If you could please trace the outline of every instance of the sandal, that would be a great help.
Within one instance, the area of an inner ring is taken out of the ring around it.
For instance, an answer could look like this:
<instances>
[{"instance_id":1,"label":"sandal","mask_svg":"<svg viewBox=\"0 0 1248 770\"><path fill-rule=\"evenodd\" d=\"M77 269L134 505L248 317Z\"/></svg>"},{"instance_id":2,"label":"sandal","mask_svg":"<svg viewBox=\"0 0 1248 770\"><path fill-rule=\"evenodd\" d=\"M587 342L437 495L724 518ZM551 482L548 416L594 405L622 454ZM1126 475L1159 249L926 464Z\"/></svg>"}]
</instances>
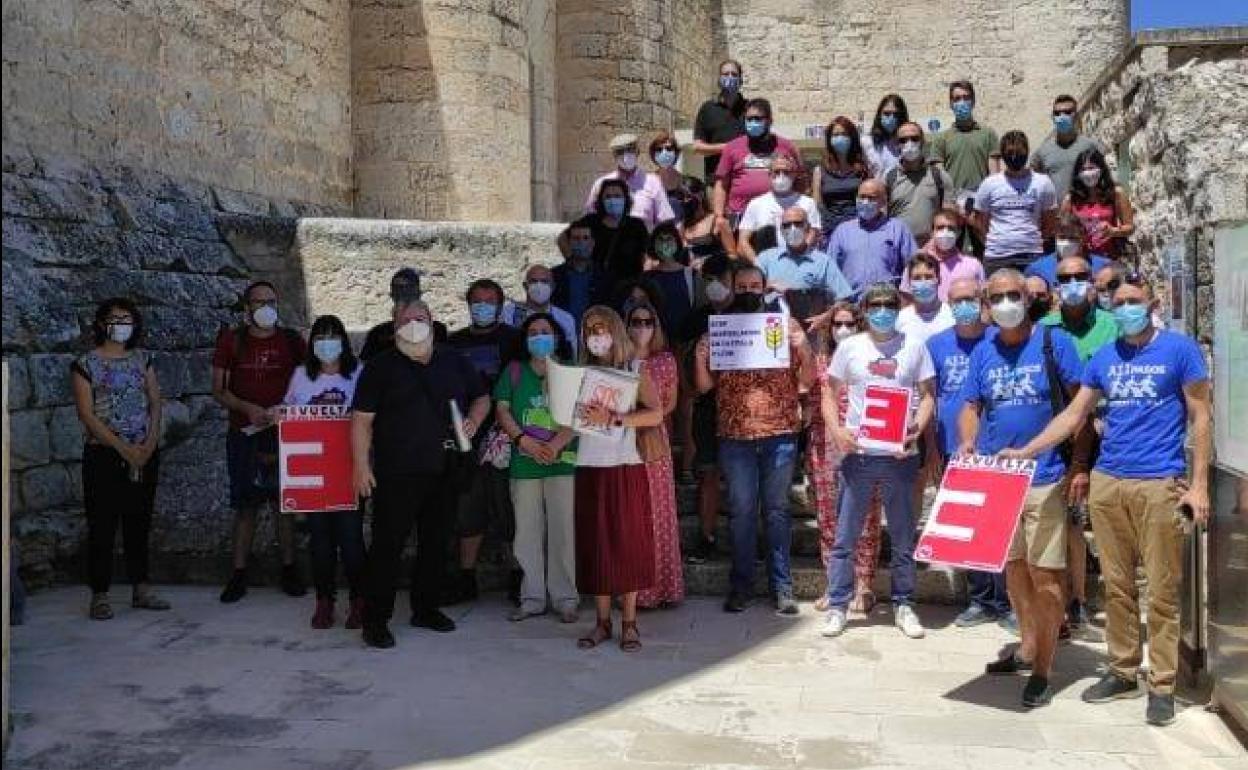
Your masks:
<instances>
[{"instance_id":1,"label":"sandal","mask_svg":"<svg viewBox=\"0 0 1248 770\"><path fill-rule=\"evenodd\" d=\"M582 637L577 640L577 647L583 649L592 649L612 637L612 627L610 618L604 619L599 618L588 635Z\"/></svg>"},{"instance_id":2,"label":"sandal","mask_svg":"<svg viewBox=\"0 0 1248 770\"><path fill-rule=\"evenodd\" d=\"M98 620L107 620L113 618L113 614L108 593L102 592L93 594L89 608L89 615L91 619Z\"/></svg>"},{"instance_id":3,"label":"sandal","mask_svg":"<svg viewBox=\"0 0 1248 770\"><path fill-rule=\"evenodd\" d=\"M621 636L619 645L621 650L625 652L635 652L641 649L642 645L637 627L636 621L622 621L621 626Z\"/></svg>"}]
</instances>

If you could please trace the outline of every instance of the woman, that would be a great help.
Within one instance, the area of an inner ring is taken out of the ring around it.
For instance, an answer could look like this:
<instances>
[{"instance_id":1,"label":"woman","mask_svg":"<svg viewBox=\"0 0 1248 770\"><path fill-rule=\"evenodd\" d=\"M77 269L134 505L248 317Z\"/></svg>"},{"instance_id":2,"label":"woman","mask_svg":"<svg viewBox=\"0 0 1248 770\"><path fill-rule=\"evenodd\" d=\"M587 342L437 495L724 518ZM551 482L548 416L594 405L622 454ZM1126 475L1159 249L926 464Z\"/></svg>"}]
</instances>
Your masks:
<instances>
[{"instance_id":1,"label":"woman","mask_svg":"<svg viewBox=\"0 0 1248 770\"><path fill-rule=\"evenodd\" d=\"M898 165L900 158L900 148L896 139L896 132L899 127L910 120L907 107L903 99L896 93L885 95L878 105L869 135L863 138L863 148L871 175L881 179L894 167Z\"/></svg>"},{"instance_id":2,"label":"woman","mask_svg":"<svg viewBox=\"0 0 1248 770\"><path fill-rule=\"evenodd\" d=\"M607 179L602 182L599 189L594 213L586 216L592 230L594 246L593 259L595 266L606 274L610 285L636 278L642 273L649 236L646 226L642 220L628 214L632 207L632 196L626 183L618 179Z\"/></svg>"},{"instance_id":3,"label":"woman","mask_svg":"<svg viewBox=\"0 0 1248 770\"><path fill-rule=\"evenodd\" d=\"M830 437L830 431L818 406L827 383L827 367L838 342L864 330L863 317L857 305L842 301L834 304L831 310L830 327L820 330L815 341L816 363L819 374L810 394L810 402L816 406L812 409L809 445L807 455L809 477L814 480L814 499L817 516L821 559L826 571L835 539L839 493L837 478L842 454ZM864 531L855 552L855 594L849 609L856 613L869 613L876 602L872 587L877 565L881 536L881 505L877 496L871 502ZM842 390L839 424L843 425L848 393ZM828 610L828 601L825 595L816 602L818 611Z\"/></svg>"},{"instance_id":4,"label":"woman","mask_svg":"<svg viewBox=\"0 0 1248 770\"><path fill-rule=\"evenodd\" d=\"M1098 149L1090 148L1076 158L1075 169L1066 198L1062 201L1062 213L1072 212L1084 224L1086 253L1112 259L1119 258L1122 244L1134 233L1133 208L1125 190L1115 183L1104 156Z\"/></svg>"},{"instance_id":5,"label":"woman","mask_svg":"<svg viewBox=\"0 0 1248 770\"><path fill-rule=\"evenodd\" d=\"M724 254L734 258L738 252L731 227L723 219L717 219L707 205L707 193L705 184L699 180L689 179L687 183L687 201L684 207L684 238L690 254L690 264L697 270L710 257L717 254Z\"/></svg>"},{"instance_id":6,"label":"woman","mask_svg":"<svg viewBox=\"0 0 1248 770\"><path fill-rule=\"evenodd\" d=\"M822 222L821 249L826 249L832 233L840 223L855 218L858 185L870 174L864 155L858 130L853 121L844 116L837 116L824 129L824 149L820 163L815 167L813 179L813 190L819 203Z\"/></svg>"},{"instance_id":7,"label":"woman","mask_svg":"<svg viewBox=\"0 0 1248 770\"><path fill-rule=\"evenodd\" d=\"M985 278L983 265L978 259L962 252L957 245L961 242L965 220L957 208L941 208L933 214L931 236L923 248L924 252L935 257L940 263L938 290L939 299L943 302L947 300L950 285L959 278L972 278L982 282ZM909 273L903 275L901 286L903 293L909 294L911 290Z\"/></svg>"},{"instance_id":8,"label":"woman","mask_svg":"<svg viewBox=\"0 0 1248 770\"><path fill-rule=\"evenodd\" d=\"M549 314L539 313L527 317L519 329L526 345L500 374L494 388L498 426L511 439L510 486L516 522L513 551L523 573L520 604L508 617L514 622L546 613L549 601L563 623L574 623L578 618L579 595L576 586L576 557L573 508L574 498L575 450L570 448L574 438L573 430L556 426L550 412L544 384L549 362L565 356L569 346L561 328Z\"/></svg>"},{"instance_id":9,"label":"woman","mask_svg":"<svg viewBox=\"0 0 1248 770\"><path fill-rule=\"evenodd\" d=\"M671 445L666 424L638 431L639 450L645 463L649 489L649 499L653 520L655 583L638 594L638 606L649 609L674 605L684 600L684 590L678 514L676 504ZM664 327L655 308L647 304L630 302L625 308L624 317L628 334L634 348L634 361L653 386L661 414L665 417L672 413L677 403L678 383L677 359L668 349Z\"/></svg>"},{"instance_id":10,"label":"woman","mask_svg":"<svg viewBox=\"0 0 1248 770\"><path fill-rule=\"evenodd\" d=\"M692 267L687 266L689 259L680 234L673 223L663 223L656 227L651 236L649 252L655 259L655 266L643 273L643 281L651 283L661 296L661 301L654 304L661 309L662 323L665 329L679 329L697 303L697 299L702 294L700 280Z\"/></svg>"},{"instance_id":11,"label":"woman","mask_svg":"<svg viewBox=\"0 0 1248 770\"><path fill-rule=\"evenodd\" d=\"M360 629L362 622L362 575L365 555L361 509L347 511L315 512L308 515L309 543L316 600L315 610L310 623L315 630L333 627L336 593L336 572L340 555L349 590L350 605L345 625L349 629ZM315 319L310 332L310 349L305 363L293 371L283 402L287 405L343 406L344 412L352 403L361 367L354 354L344 325L337 316L325 315Z\"/></svg>"},{"instance_id":12,"label":"woman","mask_svg":"<svg viewBox=\"0 0 1248 770\"><path fill-rule=\"evenodd\" d=\"M659 426L664 418L650 378L641 372L637 408L627 413L616 413L602 403L585 404L580 415L587 425L600 429L624 429L620 438L588 432L579 437L575 486L576 569L578 590L595 596L596 622L590 632L578 640L578 647L591 649L612 637L611 597L620 596L622 612L620 648L629 653L642 648L636 620L638 590L650 587L655 581L654 536L645 466L637 449L636 429ZM608 307L596 306L587 310L582 326L581 363L592 366L637 371L632 344L619 315Z\"/></svg>"},{"instance_id":13,"label":"woman","mask_svg":"<svg viewBox=\"0 0 1248 770\"><path fill-rule=\"evenodd\" d=\"M674 220L679 226L683 221L683 213L685 193L684 178L677 167L679 156L679 147L674 136L666 131L659 131L649 144L649 157L658 169L657 175L662 183L674 216Z\"/></svg>"},{"instance_id":14,"label":"woman","mask_svg":"<svg viewBox=\"0 0 1248 770\"><path fill-rule=\"evenodd\" d=\"M121 526L128 577L132 584L132 608L167 611L171 606L154 593L148 581L148 543L159 465L157 453L161 420L161 395L155 371L147 354L138 347L144 329L140 313L129 299L110 298L97 305L92 326L94 348L73 361L70 374L77 413L86 433L83 452L82 479L88 540L88 576L92 594L88 615L97 621L113 618L109 594L117 527Z\"/></svg>"}]
</instances>

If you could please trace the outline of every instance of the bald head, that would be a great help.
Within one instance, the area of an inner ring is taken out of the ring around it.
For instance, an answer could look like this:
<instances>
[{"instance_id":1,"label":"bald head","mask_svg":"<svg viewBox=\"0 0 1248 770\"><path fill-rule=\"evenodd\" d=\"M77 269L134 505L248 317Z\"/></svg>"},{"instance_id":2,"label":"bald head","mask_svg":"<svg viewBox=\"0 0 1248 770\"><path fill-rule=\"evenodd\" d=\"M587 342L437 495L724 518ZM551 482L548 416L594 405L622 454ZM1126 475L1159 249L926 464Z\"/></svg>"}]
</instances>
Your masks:
<instances>
[{"instance_id":1,"label":"bald head","mask_svg":"<svg viewBox=\"0 0 1248 770\"><path fill-rule=\"evenodd\" d=\"M886 190L882 181L873 178L864 181L859 185L857 194L859 199L864 199L869 198L876 201L879 205L884 206L887 202L887 197Z\"/></svg>"}]
</instances>

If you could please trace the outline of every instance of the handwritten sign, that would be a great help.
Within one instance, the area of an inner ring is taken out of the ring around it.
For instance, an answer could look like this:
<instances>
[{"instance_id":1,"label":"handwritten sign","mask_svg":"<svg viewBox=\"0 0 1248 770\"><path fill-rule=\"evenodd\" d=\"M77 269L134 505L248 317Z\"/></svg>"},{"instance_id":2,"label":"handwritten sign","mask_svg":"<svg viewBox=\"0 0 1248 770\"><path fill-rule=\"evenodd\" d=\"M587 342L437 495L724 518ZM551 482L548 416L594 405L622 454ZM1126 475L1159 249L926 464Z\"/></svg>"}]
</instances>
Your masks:
<instances>
[{"instance_id":1,"label":"handwritten sign","mask_svg":"<svg viewBox=\"0 0 1248 770\"><path fill-rule=\"evenodd\" d=\"M710 367L712 371L723 371L789 368L790 363L790 351L788 341L787 316L782 313L758 313L750 314L711 315L708 324L708 337L710 348Z\"/></svg>"},{"instance_id":2,"label":"handwritten sign","mask_svg":"<svg viewBox=\"0 0 1248 770\"><path fill-rule=\"evenodd\" d=\"M872 384L865 386L863 409L857 439L858 444L863 448L898 453L904 452L912 395L912 389Z\"/></svg>"},{"instance_id":3,"label":"handwritten sign","mask_svg":"<svg viewBox=\"0 0 1248 770\"><path fill-rule=\"evenodd\" d=\"M350 438L350 411L344 406L285 406L278 409L278 423L280 492L280 509L282 513L354 510L359 504L352 484L352 458Z\"/></svg>"}]
</instances>

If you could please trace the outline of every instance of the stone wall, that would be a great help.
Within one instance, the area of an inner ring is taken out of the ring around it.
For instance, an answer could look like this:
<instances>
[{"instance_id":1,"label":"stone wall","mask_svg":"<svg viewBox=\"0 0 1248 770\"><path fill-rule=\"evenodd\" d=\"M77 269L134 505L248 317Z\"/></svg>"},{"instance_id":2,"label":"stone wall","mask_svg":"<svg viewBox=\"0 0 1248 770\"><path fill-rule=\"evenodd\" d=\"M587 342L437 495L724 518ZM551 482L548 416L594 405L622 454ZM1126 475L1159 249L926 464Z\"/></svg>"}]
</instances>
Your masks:
<instances>
[{"instance_id":1,"label":"stone wall","mask_svg":"<svg viewBox=\"0 0 1248 770\"><path fill-rule=\"evenodd\" d=\"M331 206L340 211L350 211L352 190L347 0L271 0L244 3L202 0L5 0L3 14L3 139L6 146L16 141L47 155L73 155L97 162L156 169L175 179L193 181L237 192Z\"/></svg>"}]
</instances>

